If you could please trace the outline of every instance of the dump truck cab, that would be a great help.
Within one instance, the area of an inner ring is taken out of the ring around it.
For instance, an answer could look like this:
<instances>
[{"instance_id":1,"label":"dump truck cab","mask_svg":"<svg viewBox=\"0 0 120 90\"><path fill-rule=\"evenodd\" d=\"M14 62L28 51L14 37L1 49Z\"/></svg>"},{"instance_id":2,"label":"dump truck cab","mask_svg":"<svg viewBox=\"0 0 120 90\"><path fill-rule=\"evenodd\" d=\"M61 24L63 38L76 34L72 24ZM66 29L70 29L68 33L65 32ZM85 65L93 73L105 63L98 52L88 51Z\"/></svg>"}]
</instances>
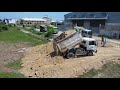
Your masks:
<instances>
[{"instance_id":1,"label":"dump truck cab","mask_svg":"<svg viewBox=\"0 0 120 90\"><path fill-rule=\"evenodd\" d=\"M93 54L93 52L97 53L97 41L96 40L92 38L84 37L83 40L80 45L82 45L80 46L86 50L87 51L92 53L89 54Z\"/></svg>"}]
</instances>

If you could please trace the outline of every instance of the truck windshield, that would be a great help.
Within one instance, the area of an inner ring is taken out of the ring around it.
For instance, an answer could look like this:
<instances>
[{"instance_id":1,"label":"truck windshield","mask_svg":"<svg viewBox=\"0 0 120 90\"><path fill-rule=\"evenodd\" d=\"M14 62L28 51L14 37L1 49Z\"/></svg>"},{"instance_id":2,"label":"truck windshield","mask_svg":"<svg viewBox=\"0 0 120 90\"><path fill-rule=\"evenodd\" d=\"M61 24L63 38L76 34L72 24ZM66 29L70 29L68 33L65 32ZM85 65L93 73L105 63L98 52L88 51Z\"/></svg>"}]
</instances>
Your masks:
<instances>
[{"instance_id":1,"label":"truck windshield","mask_svg":"<svg viewBox=\"0 0 120 90\"><path fill-rule=\"evenodd\" d=\"M94 41L89 41L89 45L96 45L96 42Z\"/></svg>"},{"instance_id":2,"label":"truck windshield","mask_svg":"<svg viewBox=\"0 0 120 90\"><path fill-rule=\"evenodd\" d=\"M90 31L89 30L88 35L92 35L92 31Z\"/></svg>"}]
</instances>

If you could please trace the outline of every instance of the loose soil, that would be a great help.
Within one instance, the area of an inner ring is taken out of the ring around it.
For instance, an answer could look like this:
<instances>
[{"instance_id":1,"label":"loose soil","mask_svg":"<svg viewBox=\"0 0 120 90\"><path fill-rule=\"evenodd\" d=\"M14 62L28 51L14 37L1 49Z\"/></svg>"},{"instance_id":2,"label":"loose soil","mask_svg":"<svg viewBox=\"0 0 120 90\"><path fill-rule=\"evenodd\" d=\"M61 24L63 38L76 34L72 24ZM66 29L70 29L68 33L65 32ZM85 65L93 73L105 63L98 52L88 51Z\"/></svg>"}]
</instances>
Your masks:
<instances>
[{"instance_id":1,"label":"loose soil","mask_svg":"<svg viewBox=\"0 0 120 90\"><path fill-rule=\"evenodd\" d=\"M61 56L55 56L54 49L53 51L53 46L52 42L50 42L46 44L28 48L25 53L23 58L22 59L22 63L23 69L22 67L19 71L23 74L28 77L41 78L67 78L76 77L80 75L82 75L86 72L93 68L95 69L99 69L100 68L106 63L111 62L115 62L120 63L120 45L112 42L108 42L105 47L101 47L100 41L97 38L98 42L98 52L92 56L88 56L71 59L65 59Z\"/></svg>"}]
</instances>

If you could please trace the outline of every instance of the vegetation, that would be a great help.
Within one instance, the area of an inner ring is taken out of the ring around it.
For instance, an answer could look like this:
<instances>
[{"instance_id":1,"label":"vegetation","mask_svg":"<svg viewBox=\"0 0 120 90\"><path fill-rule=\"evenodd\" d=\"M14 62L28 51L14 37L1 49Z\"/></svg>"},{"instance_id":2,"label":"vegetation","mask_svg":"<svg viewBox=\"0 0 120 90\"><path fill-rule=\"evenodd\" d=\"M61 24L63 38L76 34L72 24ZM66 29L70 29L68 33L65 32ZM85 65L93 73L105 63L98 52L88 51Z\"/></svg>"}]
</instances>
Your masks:
<instances>
[{"instance_id":1,"label":"vegetation","mask_svg":"<svg viewBox=\"0 0 120 90\"><path fill-rule=\"evenodd\" d=\"M0 78L25 78L25 76L24 75L20 73L11 72L7 73L9 72L0 72Z\"/></svg>"},{"instance_id":2,"label":"vegetation","mask_svg":"<svg viewBox=\"0 0 120 90\"><path fill-rule=\"evenodd\" d=\"M83 75L79 76L79 78L120 78L120 64L114 63L110 63L106 64L102 67L103 68L98 70L92 69L88 72Z\"/></svg>"},{"instance_id":3,"label":"vegetation","mask_svg":"<svg viewBox=\"0 0 120 90\"><path fill-rule=\"evenodd\" d=\"M42 44L47 42L48 41L38 39L36 38L31 38L31 36L28 36L30 35L24 33L19 30L16 30L18 29L14 26L10 27L9 26L9 31L4 32L0 32L0 42L3 41L1 42L15 43L27 42L29 44L35 46L33 45L37 45Z\"/></svg>"},{"instance_id":4,"label":"vegetation","mask_svg":"<svg viewBox=\"0 0 120 90\"><path fill-rule=\"evenodd\" d=\"M0 32L5 31L9 30L8 29L8 26L3 23L0 23Z\"/></svg>"},{"instance_id":5,"label":"vegetation","mask_svg":"<svg viewBox=\"0 0 120 90\"><path fill-rule=\"evenodd\" d=\"M6 66L7 67L12 68L17 70L20 69L22 64L21 59L20 59L18 60L17 60L13 62L9 62Z\"/></svg>"},{"instance_id":6,"label":"vegetation","mask_svg":"<svg viewBox=\"0 0 120 90\"><path fill-rule=\"evenodd\" d=\"M3 23L1 23L0 26L0 31L1 29L0 36L0 42L9 43L22 43L24 42L29 44L30 45L35 46L33 45L38 45L43 44L48 42L49 41L44 38L40 37L40 36L35 34L35 33L39 33L36 31L28 30L31 31L33 34L27 34L20 31L20 30L24 28L20 27L19 28L15 26L10 25L6 25ZM15 62L11 62L6 65L5 66L9 68L11 68L15 70L16 70L16 72L0 72L0 78L25 78L25 76L18 72L17 70L21 68L21 59L17 60L13 61Z\"/></svg>"}]
</instances>

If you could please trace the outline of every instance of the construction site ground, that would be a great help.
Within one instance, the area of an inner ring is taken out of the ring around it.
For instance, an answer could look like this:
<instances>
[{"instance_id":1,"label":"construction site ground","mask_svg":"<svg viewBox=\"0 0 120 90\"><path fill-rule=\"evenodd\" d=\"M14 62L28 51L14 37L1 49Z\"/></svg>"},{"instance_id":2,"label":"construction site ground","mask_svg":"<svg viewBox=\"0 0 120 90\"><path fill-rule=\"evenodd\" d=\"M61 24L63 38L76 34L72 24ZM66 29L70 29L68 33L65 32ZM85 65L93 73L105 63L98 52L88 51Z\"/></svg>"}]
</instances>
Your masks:
<instances>
[{"instance_id":1,"label":"construction site ground","mask_svg":"<svg viewBox=\"0 0 120 90\"><path fill-rule=\"evenodd\" d=\"M82 75L87 72L93 68L96 69L100 69L103 65L107 63L112 62L120 63L120 41L116 41L108 39L105 47L101 47L101 38L97 37L92 37L96 39L97 39L98 43L98 49L97 47L98 52L93 55L95 56L82 56L77 58L71 59L65 59L61 56L55 56L55 54L53 48L52 42L50 42L46 44L40 45L33 47L28 48L24 54L24 57L22 59L22 67L19 71L27 77L42 78L70 78L79 77L77 76Z\"/></svg>"}]
</instances>

